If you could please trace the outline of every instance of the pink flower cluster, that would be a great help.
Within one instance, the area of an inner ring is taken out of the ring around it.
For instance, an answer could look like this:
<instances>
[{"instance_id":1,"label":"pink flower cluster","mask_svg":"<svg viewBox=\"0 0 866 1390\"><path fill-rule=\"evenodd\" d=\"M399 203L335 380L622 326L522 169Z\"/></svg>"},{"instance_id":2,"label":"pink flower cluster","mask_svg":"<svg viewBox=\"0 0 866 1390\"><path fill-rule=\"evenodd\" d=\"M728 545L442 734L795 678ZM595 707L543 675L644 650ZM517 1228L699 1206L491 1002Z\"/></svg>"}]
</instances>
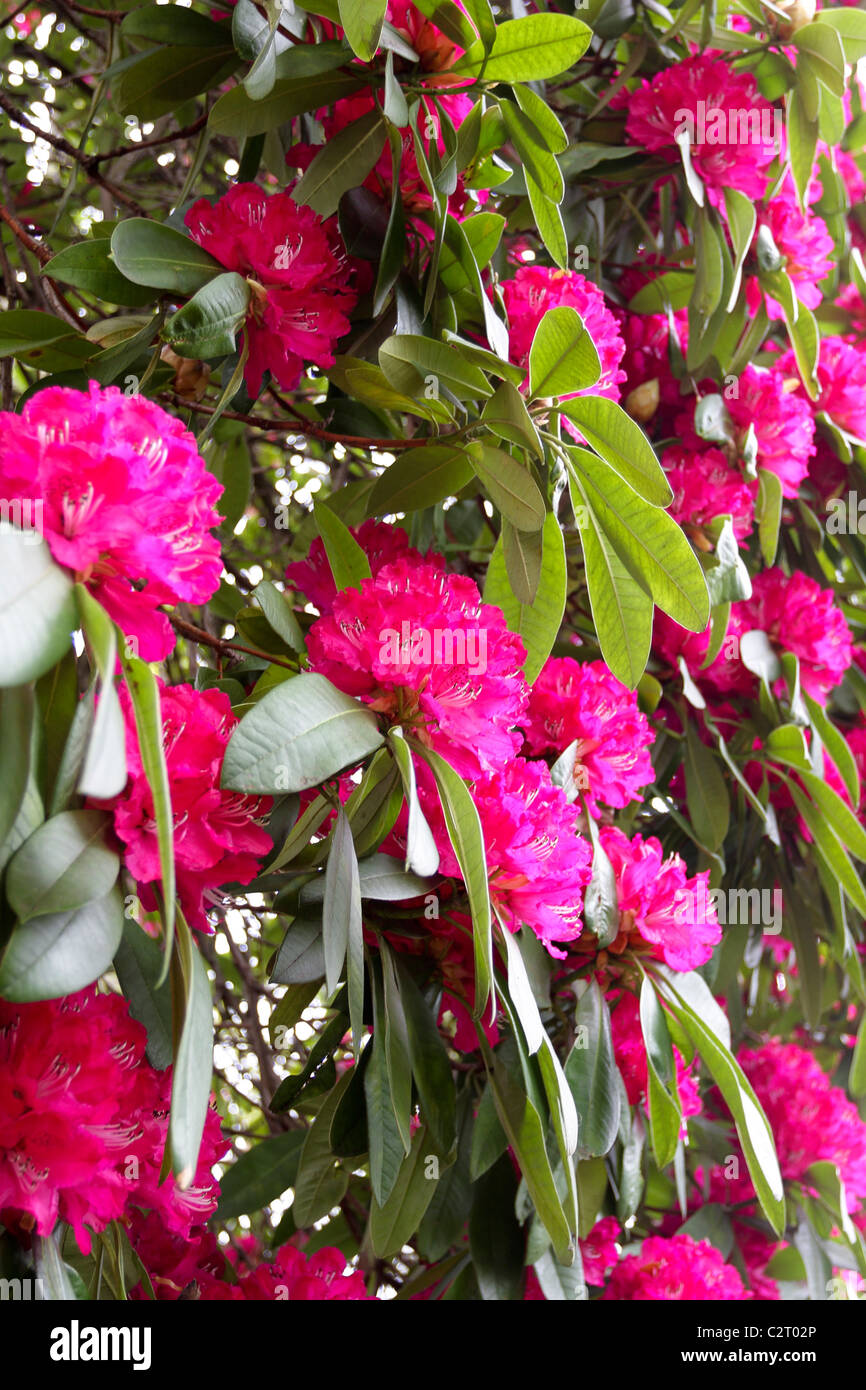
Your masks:
<instances>
[{"instance_id":1,"label":"pink flower cluster","mask_svg":"<svg viewBox=\"0 0 866 1390\"><path fill-rule=\"evenodd\" d=\"M126 999L89 989L65 998L21 1005L0 1001L0 1217L7 1228L49 1235L59 1218L70 1224L82 1253L90 1250L92 1233L140 1207L152 1213L162 1229L183 1240L215 1210L218 1190L209 1170L226 1149L217 1115L209 1110L198 1165L192 1184L183 1191L171 1179L159 1180L167 1127L171 1072L156 1072L144 1058L146 1030L129 1015Z\"/></svg>"},{"instance_id":2,"label":"pink flower cluster","mask_svg":"<svg viewBox=\"0 0 866 1390\"><path fill-rule=\"evenodd\" d=\"M399 559L404 559L419 563L423 561L444 570L444 559L431 551L425 556L409 545L409 539L402 527L370 518L356 528L351 528L351 534L364 552L369 562L372 576L376 576L383 567ZM312 542L306 559L288 564L285 573L287 582L310 600L323 617L331 612L337 589L322 538L317 536Z\"/></svg>"},{"instance_id":3,"label":"pink flower cluster","mask_svg":"<svg viewBox=\"0 0 866 1390\"><path fill-rule=\"evenodd\" d=\"M732 604L727 633L720 652L706 670L701 669L709 646L709 632L691 635L664 614L656 614L654 645L660 656L674 668L680 655L684 658L690 674L699 686L717 695L741 694L750 695L756 691L758 679L741 663L740 644L744 635L752 630L765 633L776 652L790 652L799 658L801 683L806 692L822 704L842 679L853 658L852 637L844 617L836 605L834 593L798 570L789 576L777 567L760 572L753 581L752 598ZM773 685L780 696L786 688L782 676Z\"/></svg>"},{"instance_id":4,"label":"pink flower cluster","mask_svg":"<svg viewBox=\"0 0 866 1390\"><path fill-rule=\"evenodd\" d=\"M267 370L284 390L294 390L308 363L323 368L334 364L334 344L349 330L348 316L356 301L344 248L334 218L324 221L308 207L297 204L287 190L269 195L253 183L234 184L214 205L202 197L187 212L185 220L193 239L228 270L242 274L251 282L252 296L245 327L249 350L244 376L250 395L258 395Z\"/></svg>"},{"instance_id":5,"label":"pink flower cluster","mask_svg":"<svg viewBox=\"0 0 866 1390\"><path fill-rule=\"evenodd\" d=\"M726 1264L720 1252L706 1240L696 1241L684 1232L670 1237L652 1236L644 1240L639 1254L628 1255L618 1263L601 1298L607 1301L734 1301L748 1298L740 1276L732 1265Z\"/></svg>"},{"instance_id":6,"label":"pink flower cluster","mask_svg":"<svg viewBox=\"0 0 866 1390\"><path fill-rule=\"evenodd\" d=\"M186 685L169 687L160 682L160 703L174 826L174 846L178 895L189 924L200 931L210 931L205 908L214 891L226 883L249 883L257 874L260 859L274 848L270 837L257 822L270 808L270 797L260 799L220 789L220 776L225 749L236 722L227 694L217 690L197 691ZM124 686L120 693L125 721L129 780L125 791L106 805L113 813L115 833L124 846L124 863L139 885L143 902L148 911L157 907L152 886L161 880L159 851L152 792L142 764L131 702Z\"/></svg>"},{"instance_id":7,"label":"pink flower cluster","mask_svg":"<svg viewBox=\"0 0 866 1390\"><path fill-rule=\"evenodd\" d=\"M755 500L758 493L758 482L746 480L740 471L731 465L723 452L717 448L707 448L701 453L678 447L671 447L664 451L661 459L674 495L668 511L680 525L703 530L717 517L730 514L735 535L740 542L753 530Z\"/></svg>"},{"instance_id":8,"label":"pink flower cluster","mask_svg":"<svg viewBox=\"0 0 866 1390\"><path fill-rule=\"evenodd\" d=\"M598 801L611 808L622 808L640 797L641 790L655 779L649 751L655 736L645 716L638 710L637 696L612 675L602 660L580 663L570 657L549 658L531 688L524 726L527 752L534 757L562 754L576 741L572 776L576 786L586 793L587 806L595 813Z\"/></svg>"},{"instance_id":9,"label":"pink flower cluster","mask_svg":"<svg viewBox=\"0 0 866 1390\"><path fill-rule=\"evenodd\" d=\"M624 993L611 1012L612 1035L616 1061L624 1081L630 1104L647 1106L648 1062L640 1019L639 1001L632 993ZM697 1086L691 1074L693 1064L686 1064L678 1049L674 1048L674 1058L676 1069L676 1086L683 1117L683 1131L688 1117L702 1112L702 1104Z\"/></svg>"},{"instance_id":10,"label":"pink flower cluster","mask_svg":"<svg viewBox=\"0 0 866 1390\"><path fill-rule=\"evenodd\" d=\"M500 610L482 602L477 586L467 577L445 573L436 562L418 562L405 553L362 582L360 590L348 588L334 597L331 612L314 623L308 635L309 665L339 687L406 728L448 760L463 776L472 777L496 768L518 752L521 739L515 727L522 720L528 690L520 670L526 656L522 641L508 630Z\"/></svg>"},{"instance_id":11,"label":"pink flower cluster","mask_svg":"<svg viewBox=\"0 0 866 1390\"><path fill-rule=\"evenodd\" d=\"M101 388L92 381L87 392L48 386L27 401L20 414L0 412L0 492L6 500L40 505L42 532L55 560L81 581L132 639L144 661L163 659L174 647L175 638L167 617L157 610L163 603L206 603L218 588L222 569L219 542L210 530L221 520L214 508L223 486L205 468L194 438L179 420L142 395L127 396L115 387Z\"/></svg>"}]
</instances>

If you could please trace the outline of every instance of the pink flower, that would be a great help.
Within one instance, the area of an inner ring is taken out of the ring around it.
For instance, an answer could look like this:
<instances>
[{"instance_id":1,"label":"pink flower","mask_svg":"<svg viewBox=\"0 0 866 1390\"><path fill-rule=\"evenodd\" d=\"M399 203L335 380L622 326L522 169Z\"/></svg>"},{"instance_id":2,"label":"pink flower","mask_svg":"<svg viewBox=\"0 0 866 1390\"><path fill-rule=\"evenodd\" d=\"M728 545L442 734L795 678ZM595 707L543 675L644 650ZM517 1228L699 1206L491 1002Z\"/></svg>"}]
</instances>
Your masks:
<instances>
[{"instance_id":1,"label":"pink flower","mask_svg":"<svg viewBox=\"0 0 866 1390\"><path fill-rule=\"evenodd\" d=\"M626 378L619 366L625 350L616 319L597 286L576 272L540 266L521 266L512 278L501 285L509 323L512 360L519 366L528 367L529 353L536 330L545 313L554 307L569 306L578 312L597 350L601 364L601 375L596 385L571 395L603 395L618 401L620 394L619 386Z\"/></svg>"},{"instance_id":2,"label":"pink flower","mask_svg":"<svg viewBox=\"0 0 866 1390\"><path fill-rule=\"evenodd\" d=\"M707 888L709 873L705 871L690 878L683 860L676 854L664 859L661 843L655 838L644 839L638 834L631 840L616 826L601 827L600 840L615 872L620 921L619 936L610 949L616 953L632 943L646 942L653 947L652 954L676 971L682 972L694 969L710 960L713 948L721 940L721 930Z\"/></svg>"},{"instance_id":3,"label":"pink flower","mask_svg":"<svg viewBox=\"0 0 866 1390\"><path fill-rule=\"evenodd\" d=\"M230 733L238 721L232 713L228 695L215 689L199 692L186 685L169 687L160 682L160 700L174 824L174 845L178 894L189 925L206 932L211 930L205 914L206 902L223 883L249 883L257 874L261 857L273 850L271 838L256 821L270 808L270 798L259 799L220 789L221 768ZM150 911L156 905L151 886L161 880L153 800L140 755L131 703L124 687L120 693L125 718L129 781L124 792L106 805L113 812L115 833L125 846L124 863L142 890L142 899Z\"/></svg>"},{"instance_id":4,"label":"pink flower","mask_svg":"<svg viewBox=\"0 0 866 1390\"><path fill-rule=\"evenodd\" d=\"M866 1196L866 1125L842 1088L833 1085L812 1054L803 1047L774 1038L754 1049L741 1049L736 1056L761 1103L774 1136L782 1177L788 1181L806 1181L805 1172L815 1162L828 1161L838 1166L845 1187L848 1211L856 1211ZM745 1163L740 1160L738 1176L732 1177L721 1167L711 1170L711 1193L713 1199L733 1203L746 1200L754 1193Z\"/></svg>"},{"instance_id":5,"label":"pink flower","mask_svg":"<svg viewBox=\"0 0 866 1390\"><path fill-rule=\"evenodd\" d=\"M630 1104L647 1106L648 1068L646 1048L642 1032L638 999L632 993L624 993L611 1012L612 1035L616 1061L622 1075ZM686 1065L678 1049L673 1048L676 1071L676 1088L679 1096L683 1119L680 1137L685 1137L687 1117L701 1113L702 1104L697 1087L691 1075L692 1064Z\"/></svg>"},{"instance_id":6,"label":"pink flower","mask_svg":"<svg viewBox=\"0 0 866 1390\"><path fill-rule=\"evenodd\" d=\"M158 1073L144 1060L146 1030L129 1016L127 1001L120 996L100 994L92 988L65 998L21 1005L0 1001L0 1211L5 1226L49 1235L59 1218L71 1224L81 1252L90 1253L91 1235L136 1206L158 1210L164 1227L186 1238L194 1220L203 1221L215 1210L218 1190L209 1168L225 1150L217 1117L210 1111L194 1183L183 1193L170 1177L160 1184L159 1177L166 1135L170 1072Z\"/></svg>"},{"instance_id":7,"label":"pink flower","mask_svg":"<svg viewBox=\"0 0 866 1390\"><path fill-rule=\"evenodd\" d=\"M147 661L162 659L173 649L175 638L167 618L157 610L162 603L206 603L219 586L221 564L219 543L209 530L221 520L214 508L223 487L206 469L193 437L180 422L142 395L126 396L116 387L101 388L92 381L87 392L49 386L29 399L20 414L0 412L0 489L5 498L41 508L40 528L56 561L73 573L137 643L140 656Z\"/></svg>"},{"instance_id":8,"label":"pink flower","mask_svg":"<svg viewBox=\"0 0 866 1390\"><path fill-rule=\"evenodd\" d=\"M816 415L825 412L836 425L856 439L866 441L866 350L861 346L850 344L840 337L822 336L817 373L819 395L817 401L809 402L800 385L803 400ZM787 353L777 364L780 370L796 371L793 353Z\"/></svg>"},{"instance_id":9,"label":"pink flower","mask_svg":"<svg viewBox=\"0 0 866 1390\"><path fill-rule=\"evenodd\" d=\"M810 309L818 308L823 298L818 285L834 267L834 243L823 220L813 212L800 210L793 187L788 180L783 188L758 214L758 228L767 227L780 254L785 257L785 272L793 283L798 299ZM749 311L755 313L761 301L762 291L757 278L748 280L746 288ZM782 307L768 294L765 299L770 319L783 319Z\"/></svg>"},{"instance_id":10,"label":"pink flower","mask_svg":"<svg viewBox=\"0 0 866 1390\"><path fill-rule=\"evenodd\" d=\"M576 785L588 791L587 801L594 813L597 801L619 809L640 798L640 790L655 779L648 751L655 737L645 716L638 709L637 696L615 678L602 660L582 664L569 657L548 659L531 689L525 725L526 748L533 757L562 753L576 740L573 776Z\"/></svg>"},{"instance_id":11,"label":"pink flower","mask_svg":"<svg viewBox=\"0 0 866 1390\"><path fill-rule=\"evenodd\" d=\"M485 846L491 899L503 922L514 932L524 923L543 942L552 956L562 959L566 955L552 943L573 940L580 934L583 891L590 878L592 854L589 844L578 832L578 810L552 782L546 764L514 758L502 769L484 776L470 787L481 823ZM427 792L427 777L422 774L421 789L424 808L440 850L440 872L455 877L461 876L435 793Z\"/></svg>"},{"instance_id":12,"label":"pink flower","mask_svg":"<svg viewBox=\"0 0 866 1390\"><path fill-rule=\"evenodd\" d=\"M662 461L675 497L667 510L677 522L699 528L706 528L717 516L731 514L734 533L740 542L751 533L754 522L754 509L759 483L745 480L740 471L732 466L719 448L708 448L699 453L673 446L663 452Z\"/></svg>"},{"instance_id":13,"label":"pink flower","mask_svg":"<svg viewBox=\"0 0 866 1390\"><path fill-rule=\"evenodd\" d=\"M351 528L351 533L368 558L372 575L376 576L384 566L400 558L405 558L417 563L425 563L445 568L444 558L431 551L425 556L409 545L408 535L401 527L369 518L357 528ZM323 541L318 536L313 540L306 560L290 563L286 569L286 580L292 587L301 591L316 607L323 616L331 612L337 590Z\"/></svg>"},{"instance_id":14,"label":"pink flower","mask_svg":"<svg viewBox=\"0 0 866 1390\"><path fill-rule=\"evenodd\" d=\"M756 200L763 196L767 182L766 167L776 155L772 106L760 95L753 75L734 71L726 61L701 55L664 68L636 91L625 94L619 103L627 108L626 132L628 140L652 152L660 151L670 163L679 163L676 134L688 130L692 166L710 190L735 189ZM743 133L744 119L748 121L745 139Z\"/></svg>"},{"instance_id":15,"label":"pink flower","mask_svg":"<svg viewBox=\"0 0 866 1390\"><path fill-rule=\"evenodd\" d=\"M261 1261L255 1269L247 1274L241 1273L239 1284L243 1298L249 1301L372 1301L366 1291L363 1275L358 1271L347 1271L347 1260L342 1251L333 1247L323 1247L308 1257L293 1245L285 1245L278 1250L272 1262Z\"/></svg>"},{"instance_id":16,"label":"pink flower","mask_svg":"<svg viewBox=\"0 0 866 1390\"><path fill-rule=\"evenodd\" d=\"M739 1275L734 1267L725 1263L722 1255L708 1240L696 1241L686 1234L680 1233L672 1237L652 1236L644 1240L640 1254L626 1256L616 1267L601 1299L608 1301L728 1301L743 1300L748 1297Z\"/></svg>"},{"instance_id":17,"label":"pink flower","mask_svg":"<svg viewBox=\"0 0 866 1390\"><path fill-rule=\"evenodd\" d=\"M840 682L852 660L852 635L830 589L824 589L814 580L798 570L789 576L777 567L760 572L753 581L752 598L732 604L728 629L719 654L706 670L701 669L709 643L709 633L692 635L664 615L657 615L654 631L654 647L674 667L682 655L691 674L701 687L709 686L715 693L752 695L757 689L758 677L751 675L740 659L740 642L751 630L764 632L777 653L790 652L799 658L801 684L807 693L822 704ZM772 688L781 696L787 687L781 675Z\"/></svg>"},{"instance_id":18,"label":"pink flower","mask_svg":"<svg viewBox=\"0 0 866 1390\"><path fill-rule=\"evenodd\" d=\"M228 270L237 272L251 280L253 292L245 330L249 339L249 355L244 374L250 395L258 395L267 370L284 390L294 390L309 363L324 368L333 365L335 344L349 329L348 317L358 297L350 285L345 250L333 218L325 222L307 206L297 205L287 190L269 195L253 183L234 184L214 205L202 197L189 209L184 220L194 239Z\"/></svg>"},{"instance_id":19,"label":"pink flower","mask_svg":"<svg viewBox=\"0 0 866 1390\"><path fill-rule=\"evenodd\" d=\"M444 573L436 563L418 562L407 554L382 567L374 577L363 579L360 590L348 589L335 596L331 613L314 622L307 637L311 668L412 732L449 761L462 776L473 777L500 766L518 751L521 739L514 726L522 721L528 691L521 670L526 653L521 640L507 629L501 610L483 603L476 585L468 577Z\"/></svg>"},{"instance_id":20,"label":"pink flower","mask_svg":"<svg viewBox=\"0 0 866 1390\"><path fill-rule=\"evenodd\" d=\"M810 458L815 454L814 433L814 418L809 404L799 392L799 378L789 370L793 359L781 359L770 369L747 365L738 377L735 390L725 393L725 404L735 428L737 446L741 449L752 426L755 434L757 467L773 472L780 478L784 497L797 497L800 482L807 474ZM688 447L703 450L707 444L693 430L693 411L681 413L676 422L677 432Z\"/></svg>"}]
</instances>

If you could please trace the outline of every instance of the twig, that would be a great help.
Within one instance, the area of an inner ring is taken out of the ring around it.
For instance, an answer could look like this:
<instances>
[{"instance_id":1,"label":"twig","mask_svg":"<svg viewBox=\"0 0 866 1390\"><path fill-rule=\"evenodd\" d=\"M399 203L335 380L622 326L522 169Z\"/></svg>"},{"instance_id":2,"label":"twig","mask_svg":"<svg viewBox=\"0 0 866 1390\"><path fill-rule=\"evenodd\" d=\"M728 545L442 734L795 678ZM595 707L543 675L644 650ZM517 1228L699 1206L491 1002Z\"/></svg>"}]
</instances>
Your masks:
<instances>
[{"instance_id":1,"label":"twig","mask_svg":"<svg viewBox=\"0 0 866 1390\"><path fill-rule=\"evenodd\" d=\"M338 434L325 430L298 416L298 421L259 417L226 410L221 413L221 418L239 421L261 429L308 435L326 442L340 443L348 447L383 449L393 451L415 447L419 444L418 440L376 438ZM171 393L164 393L164 397L177 407L208 415L215 413L213 407L188 401Z\"/></svg>"},{"instance_id":2,"label":"twig","mask_svg":"<svg viewBox=\"0 0 866 1390\"><path fill-rule=\"evenodd\" d=\"M297 664L279 658L271 653L256 649L225 639L216 638L204 630L171 613L168 620L178 633L200 644L208 646L224 654L234 651L261 658L273 664L297 673L298 668Z\"/></svg>"}]
</instances>

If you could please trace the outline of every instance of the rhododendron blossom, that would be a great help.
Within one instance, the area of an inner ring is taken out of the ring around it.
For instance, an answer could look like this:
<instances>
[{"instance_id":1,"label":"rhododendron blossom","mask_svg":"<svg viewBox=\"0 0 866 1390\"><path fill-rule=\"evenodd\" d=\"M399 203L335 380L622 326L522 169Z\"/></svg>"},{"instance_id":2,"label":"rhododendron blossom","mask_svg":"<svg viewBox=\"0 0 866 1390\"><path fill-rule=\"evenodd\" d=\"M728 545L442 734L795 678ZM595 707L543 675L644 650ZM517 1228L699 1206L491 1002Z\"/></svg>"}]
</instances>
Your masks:
<instances>
[{"instance_id":1,"label":"rhododendron blossom","mask_svg":"<svg viewBox=\"0 0 866 1390\"><path fill-rule=\"evenodd\" d=\"M689 158L697 174L710 189L720 193L726 188L736 189L754 200L763 196L767 182L766 167L777 153L773 107L759 94L754 77L749 73L734 71L728 62L700 55L663 68L651 81L643 80L637 91L624 94L618 102L627 108L626 132L629 142L661 155L671 163L679 163L678 139L688 137Z\"/></svg>"},{"instance_id":2,"label":"rhododendron blossom","mask_svg":"<svg viewBox=\"0 0 866 1390\"><path fill-rule=\"evenodd\" d=\"M626 378L620 367L625 348L616 319L597 286L576 272L540 266L521 266L512 279L504 282L501 287L509 323L512 360L519 366L528 367L530 349L538 325L548 310L562 306L572 307L578 312L599 356L601 371L599 379L593 386L572 394L602 395L618 401L620 394L620 385Z\"/></svg>"},{"instance_id":3,"label":"rhododendron blossom","mask_svg":"<svg viewBox=\"0 0 866 1390\"><path fill-rule=\"evenodd\" d=\"M730 515L735 536L740 542L751 533L754 521L754 509L759 483L746 480L738 470L732 466L719 448L708 448L699 453L673 446L663 453L661 460L675 497L668 509L673 518L688 531L691 526L703 531L719 516Z\"/></svg>"},{"instance_id":4,"label":"rhododendron blossom","mask_svg":"<svg viewBox=\"0 0 866 1390\"><path fill-rule=\"evenodd\" d=\"M551 781L546 764L515 758L499 771L486 775L472 784L471 791L481 823L487 859L490 896L503 922L514 932L525 923L557 959L566 954L553 943L574 940L581 932L582 895L590 876L592 855L589 841L578 834L578 811ZM436 799L430 794L422 798L440 852L440 871L458 878L460 870Z\"/></svg>"},{"instance_id":5,"label":"rhododendron blossom","mask_svg":"<svg viewBox=\"0 0 866 1390\"><path fill-rule=\"evenodd\" d=\"M623 1079L630 1104L641 1104L647 1109L648 1067L647 1052L640 1021L639 1001L633 994L624 993L613 1009L611 1015L611 1028L616 1061ZM702 1103L692 1073L693 1064L686 1064L678 1049L674 1047L673 1052L676 1071L676 1086L683 1117L681 1135L685 1135L687 1117L701 1113Z\"/></svg>"},{"instance_id":6,"label":"rhododendron blossom","mask_svg":"<svg viewBox=\"0 0 866 1390\"><path fill-rule=\"evenodd\" d=\"M222 568L219 543L210 530L221 521L215 507L223 486L207 471L194 438L179 420L142 395L125 395L116 387L101 388L93 381L86 392L55 386L42 389L25 404L20 414L0 412L0 491L7 502L21 501L21 509L42 532L55 560L83 583L137 646L138 654L147 661L163 659L173 648L176 640L167 617L157 610L163 603L207 603L218 587Z\"/></svg>"},{"instance_id":7,"label":"rhododendron blossom","mask_svg":"<svg viewBox=\"0 0 866 1390\"><path fill-rule=\"evenodd\" d=\"M652 1236L644 1240L639 1254L628 1255L619 1262L602 1296L602 1300L637 1301L687 1300L692 1301L726 1301L743 1300L748 1297L739 1274L732 1265L726 1264L720 1251L707 1240L696 1241L682 1232L670 1238Z\"/></svg>"},{"instance_id":8,"label":"rhododendron blossom","mask_svg":"<svg viewBox=\"0 0 866 1390\"><path fill-rule=\"evenodd\" d=\"M444 573L436 563L420 563L405 554L362 581L360 590L348 589L335 596L331 613L314 623L307 638L311 668L411 732L447 759L462 775L472 777L500 766L518 751L521 739L514 726L522 721L527 692L521 669L526 654L522 641L508 630L501 610L482 602L477 586L467 577Z\"/></svg>"},{"instance_id":9,"label":"rhododendron blossom","mask_svg":"<svg viewBox=\"0 0 866 1390\"><path fill-rule=\"evenodd\" d=\"M145 1028L129 1016L127 1000L88 989L65 998L30 1004L13 1004L0 999L0 1212L5 1225L50 1236L58 1217L71 1225L81 1252L89 1253L92 1234L126 1213L127 1205L157 1211L163 1227L183 1238L215 1210L218 1191L209 1169L225 1150L217 1117L209 1111L198 1167L190 1185L182 1191L172 1179L159 1180L166 1135L170 1073L158 1073L144 1060Z\"/></svg>"},{"instance_id":10,"label":"rhododendron blossom","mask_svg":"<svg viewBox=\"0 0 866 1390\"><path fill-rule=\"evenodd\" d=\"M166 759L173 811L176 876L180 900L191 927L210 932L205 910L213 892L225 883L249 883L258 871L260 859L273 849L272 840L258 821L270 807L270 798L256 798L220 789L221 766L231 731L237 722L226 694L217 690L196 691L190 686L165 686L159 682ZM151 911L156 905L152 886L162 879L153 798L141 758L131 702L124 687L120 692L125 721L129 781L123 793L107 804L113 815L114 831L125 848L125 863L139 886L145 906Z\"/></svg>"},{"instance_id":11,"label":"rhododendron blossom","mask_svg":"<svg viewBox=\"0 0 866 1390\"><path fill-rule=\"evenodd\" d=\"M707 962L722 935L713 903L707 892L709 876L707 870L689 878L684 861L676 853L665 858L659 840L635 835L631 840L616 826L603 826L600 832L601 844L612 865L616 879L619 926L617 937L607 949L614 954L646 944L652 948L652 954L676 971L688 971Z\"/></svg>"},{"instance_id":12,"label":"rhododendron blossom","mask_svg":"<svg viewBox=\"0 0 866 1390\"><path fill-rule=\"evenodd\" d=\"M417 563L425 563L444 568L445 561L433 551L424 556L410 545L406 530L371 518L356 528L351 528L352 535L366 555L373 577L385 566L402 557ZM305 560L294 562L286 567L286 581L300 591L312 602L322 616L331 612L337 589L322 537L315 537Z\"/></svg>"},{"instance_id":13,"label":"rhododendron blossom","mask_svg":"<svg viewBox=\"0 0 866 1390\"><path fill-rule=\"evenodd\" d=\"M817 368L818 398L811 402L798 381L802 401L816 416L825 412L834 424L856 440L866 442L866 348L849 343L840 337L823 336ZM778 362L778 368L787 372L797 373L793 353L787 353Z\"/></svg>"},{"instance_id":14,"label":"rhododendron blossom","mask_svg":"<svg viewBox=\"0 0 866 1390\"><path fill-rule=\"evenodd\" d=\"M758 212L758 228L767 228L778 251L785 259L784 270L794 287L797 298L810 309L816 309L823 299L819 284L832 270L834 263L834 243L823 220L811 211L800 209L792 186L787 182L781 193L770 199L766 207ZM761 288L757 278L749 279L746 289L749 310L754 313L761 301ZM765 298L768 315L772 319L784 318L782 306L768 293Z\"/></svg>"},{"instance_id":15,"label":"rhododendron blossom","mask_svg":"<svg viewBox=\"0 0 866 1390\"><path fill-rule=\"evenodd\" d=\"M253 183L234 184L214 205L202 197L188 211L184 220L194 240L226 268L248 278L252 293L244 330L249 349L244 375L250 395L258 395L267 371L284 390L293 390L309 363L322 368L334 365L334 345L349 329L349 315L358 297L351 285L345 250L333 219L325 222L309 207L296 203L287 191L269 195Z\"/></svg>"},{"instance_id":16,"label":"rhododendron blossom","mask_svg":"<svg viewBox=\"0 0 866 1390\"><path fill-rule=\"evenodd\" d=\"M575 786L587 794L587 804L594 813L598 802L619 809L640 798L641 790L655 778L648 750L655 738L646 718L638 709L637 696L613 676L603 661L580 663L571 658L549 658L531 688L525 722L526 748L534 756L563 753L576 741L572 776Z\"/></svg>"}]
</instances>

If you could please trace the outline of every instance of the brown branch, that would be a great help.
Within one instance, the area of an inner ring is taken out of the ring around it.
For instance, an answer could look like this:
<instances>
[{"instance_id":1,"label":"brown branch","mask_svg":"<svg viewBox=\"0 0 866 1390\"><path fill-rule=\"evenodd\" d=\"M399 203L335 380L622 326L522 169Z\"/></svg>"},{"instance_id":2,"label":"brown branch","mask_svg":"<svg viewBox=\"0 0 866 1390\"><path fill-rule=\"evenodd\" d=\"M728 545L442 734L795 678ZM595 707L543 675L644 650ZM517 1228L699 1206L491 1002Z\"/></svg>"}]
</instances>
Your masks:
<instances>
[{"instance_id":1,"label":"brown branch","mask_svg":"<svg viewBox=\"0 0 866 1390\"><path fill-rule=\"evenodd\" d=\"M415 447L427 441L378 438L338 434L325 430L298 416L298 420L280 420L223 410L220 417L245 423L260 429L307 435L327 442L340 443L347 447L385 449L393 451ZM185 400L171 393L162 393L164 397L177 407L208 415L214 414L214 408Z\"/></svg>"},{"instance_id":2,"label":"brown branch","mask_svg":"<svg viewBox=\"0 0 866 1390\"><path fill-rule=\"evenodd\" d=\"M178 633L200 644L208 646L224 654L239 652L266 660L270 663L297 673L298 668L297 664L282 659L271 653L253 648L225 639L216 638L204 630L174 614L168 614L169 621Z\"/></svg>"},{"instance_id":3,"label":"brown branch","mask_svg":"<svg viewBox=\"0 0 866 1390\"><path fill-rule=\"evenodd\" d=\"M31 236L25 229L21 223L4 205L0 204L0 218L11 230L20 243L35 256L42 267L51 259L51 252L40 242Z\"/></svg>"},{"instance_id":4,"label":"brown branch","mask_svg":"<svg viewBox=\"0 0 866 1390\"><path fill-rule=\"evenodd\" d=\"M112 159L137 153L142 150L179 140L189 138L198 133L207 123L209 114L207 111L187 127L160 136L156 136L144 141L130 143L116 147L106 153L96 154L88 157L90 164L95 165Z\"/></svg>"}]
</instances>

